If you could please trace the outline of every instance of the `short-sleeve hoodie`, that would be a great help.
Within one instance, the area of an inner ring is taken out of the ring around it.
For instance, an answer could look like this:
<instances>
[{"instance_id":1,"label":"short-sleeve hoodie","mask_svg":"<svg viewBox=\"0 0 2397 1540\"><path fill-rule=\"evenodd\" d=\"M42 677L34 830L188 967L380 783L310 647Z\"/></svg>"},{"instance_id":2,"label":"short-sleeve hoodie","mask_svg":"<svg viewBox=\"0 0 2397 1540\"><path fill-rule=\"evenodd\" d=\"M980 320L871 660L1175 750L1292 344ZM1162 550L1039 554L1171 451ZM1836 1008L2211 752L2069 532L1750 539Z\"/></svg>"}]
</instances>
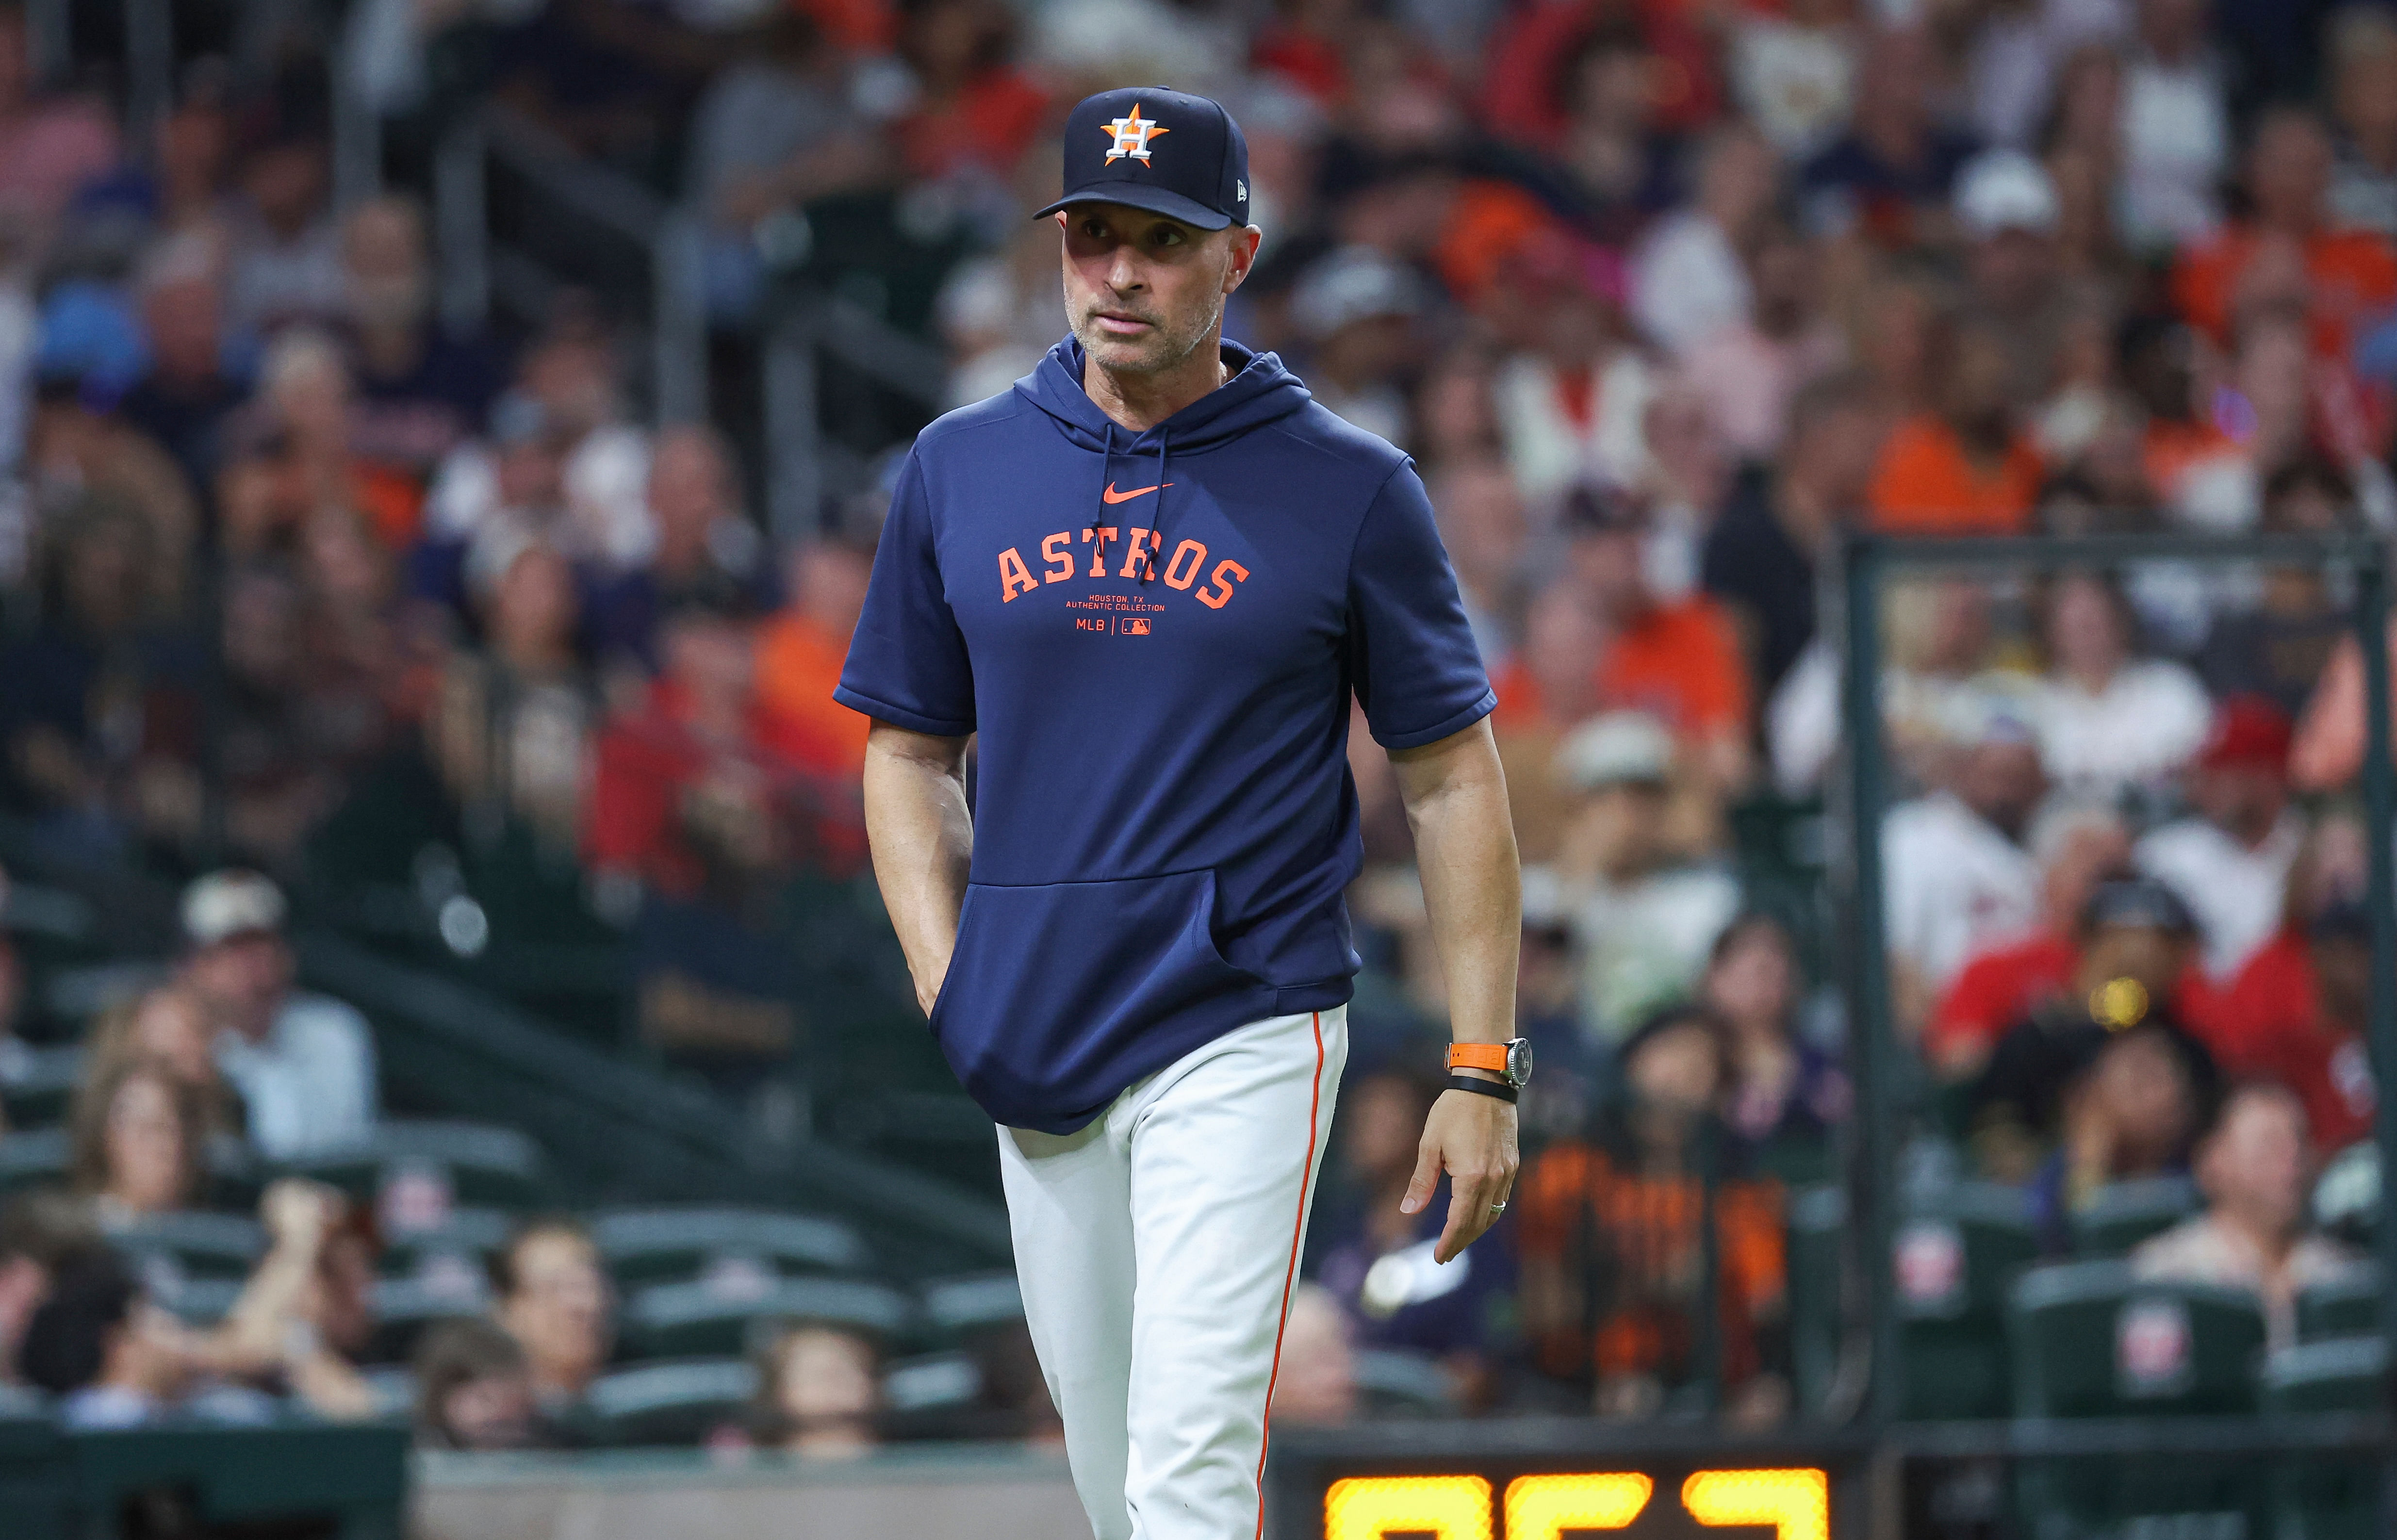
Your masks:
<instances>
[{"instance_id":1,"label":"short-sleeve hoodie","mask_svg":"<svg viewBox=\"0 0 2397 1540\"><path fill-rule=\"evenodd\" d=\"M1495 705L1422 483L1404 454L1322 408L1275 356L1224 344L1228 382L1145 433L1116 425L1081 389L1081 349L1069 337L1007 394L946 415L922 432L900 475L837 699L871 717L922 733L977 736L974 847L957 946L930 1024L962 1084L1000 1123L1060 1133L1083 1126L1136 1080L1250 1021L1346 1002L1359 966L1342 895L1361 863L1358 801L1346 759L1351 690L1386 748L1422 746L1467 729Z\"/></svg>"}]
</instances>

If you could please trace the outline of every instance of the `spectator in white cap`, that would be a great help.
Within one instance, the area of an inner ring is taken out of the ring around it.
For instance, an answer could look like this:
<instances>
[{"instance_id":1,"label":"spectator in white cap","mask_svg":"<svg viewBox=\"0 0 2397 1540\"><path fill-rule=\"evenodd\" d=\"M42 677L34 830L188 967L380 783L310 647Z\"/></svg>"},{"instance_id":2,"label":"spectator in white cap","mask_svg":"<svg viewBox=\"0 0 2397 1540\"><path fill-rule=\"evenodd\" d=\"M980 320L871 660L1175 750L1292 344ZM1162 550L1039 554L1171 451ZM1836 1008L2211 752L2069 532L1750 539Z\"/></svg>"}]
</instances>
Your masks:
<instances>
[{"instance_id":1,"label":"spectator in white cap","mask_svg":"<svg viewBox=\"0 0 2397 1540\"><path fill-rule=\"evenodd\" d=\"M1737 881L1713 865L1686 863L1671 846L1669 810L1675 753L1673 735L1655 716L1626 710L1597 716L1573 730L1557 752L1556 775L1576 797L1564 831L1557 864L1583 952L1582 1025L1592 1041L1611 1048L1654 1010L1688 995L1718 935L1741 907Z\"/></svg>"},{"instance_id":2,"label":"spectator in white cap","mask_svg":"<svg viewBox=\"0 0 2397 1540\"><path fill-rule=\"evenodd\" d=\"M1403 449L1408 447L1409 412L1404 394L1393 383L1413 346L1413 322L1424 306L1421 288L1413 274L1370 248L1349 247L1332 252L1314 263L1294 286L1289 303L1289 319L1309 344L1308 383L1315 399L1346 421Z\"/></svg>"},{"instance_id":3,"label":"spectator in white cap","mask_svg":"<svg viewBox=\"0 0 2397 1540\"><path fill-rule=\"evenodd\" d=\"M2041 871L2024 843L2029 820L2046 794L2046 783L2030 705L1992 689L1962 691L1953 701L1948 736L1954 752L1937 790L1891 810L1882 823L1884 915L1895 995L1903 1023L1918 1023L1965 960L1984 949L2029 931L2040 920Z\"/></svg>"},{"instance_id":4,"label":"spectator in white cap","mask_svg":"<svg viewBox=\"0 0 2397 1540\"><path fill-rule=\"evenodd\" d=\"M2011 347L2013 397L2025 406L2044 393L2064 323L2056 236L2061 206L2053 179L2039 162L2020 151L1997 148L1975 156L1960 173L1953 196L1954 220L1965 242L1965 268L1973 305L1999 321Z\"/></svg>"},{"instance_id":5,"label":"spectator in white cap","mask_svg":"<svg viewBox=\"0 0 2397 1540\"><path fill-rule=\"evenodd\" d=\"M369 1028L362 1016L346 1003L294 990L295 959L283 933L287 902L274 882L254 872L222 869L194 881L182 895L181 922L188 946L181 981L206 1003L215 1021L217 1062L248 1107L249 1137L260 1153L271 1159L287 1159L358 1144L373 1131L378 1099L376 1064Z\"/></svg>"}]
</instances>

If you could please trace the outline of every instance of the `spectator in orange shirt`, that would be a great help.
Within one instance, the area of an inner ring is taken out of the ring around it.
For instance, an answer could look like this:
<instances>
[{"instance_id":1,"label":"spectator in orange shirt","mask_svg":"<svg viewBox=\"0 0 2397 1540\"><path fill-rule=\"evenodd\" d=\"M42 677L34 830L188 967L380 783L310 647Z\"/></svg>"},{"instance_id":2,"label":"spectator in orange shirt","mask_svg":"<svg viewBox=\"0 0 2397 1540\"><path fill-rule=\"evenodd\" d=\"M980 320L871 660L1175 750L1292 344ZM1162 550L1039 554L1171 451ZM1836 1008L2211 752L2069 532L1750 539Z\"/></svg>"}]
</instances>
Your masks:
<instances>
[{"instance_id":1,"label":"spectator in orange shirt","mask_svg":"<svg viewBox=\"0 0 2397 1540\"><path fill-rule=\"evenodd\" d=\"M2014 369L2012 348L2002 328L1987 317L1967 317L1948 327L1947 364L1937 412L1918 415L1894 430L1883 448L1868 498L1873 527L1889 533L1972 535L2014 534L2025 530L2043 475L2040 457L2015 428L2009 404Z\"/></svg>"},{"instance_id":2,"label":"spectator in orange shirt","mask_svg":"<svg viewBox=\"0 0 2397 1540\"><path fill-rule=\"evenodd\" d=\"M1525 1166L1517 1196L1523 1322L1535 1363L1551 1375L1592 1384L1595 1410L1611 1417L1654 1416L1667 1391L1695 1375L1706 1202L1699 1157L1702 1139L1718 1140L1719 1176L1713 1210L1719 1242L1716 1290L1721 1379L1734 1420L1769 1422L1786 1403L1786 1386L1772 1371L1786 1272L1779 1184L1747 1174L1719 1119L1734 1082L1725 1028L1704 1008L1682 1006L1658 1012L1624 1044L1615 1103L1601 1115L1595 1138L1560 1141Z\"/></svg>"},{"instance_id":3,"label":"spectator in orange shirt","mask_svg":"<svg viewBox=\"0 0 2397 1540\"><path fill-rule=\"evenodd\" d=\"M2314 350L2323 356L2347 357L2358 322L2397 302L2397 256L2387 237L2370 230L2329 228L2326 199L2336 154L2329 132L2314 111L2286 105L2264 114L2255 131L2243 177L2254 213L2210 241L2183 253L2172 277L2173 299L2183 316L2226 345L2232 340L2241 314L2256 302L2291 299L2305 306Z\"/></svg>"},{"instance_id":4,"label":"spectator in orange shirt","mask_svg":"<svg viewBox=\"0 0 2397 1540\"><path fill-rule=\"evenodd\" d=\"M857 620L872 563L872 551L842 539L827 538L802 543L791 553L787 570L792 597L786 607L759 628L756 645L757 688L760 703L774 724L769 735L784 757L807 770L853 786L862 775L869 719L832 700Z\"/></svg>"},{"instance_id":5,"label":"spectator in orange shirt","mask_svg":"<svg viewBox=\"0 0 2397 1540\"><path fill-rule=\"evenodd\" d=\"M1583 487L1569 496L1566 512L1569 581L1579 588L1608 635L1595 671L1599 703L1608 709L1646 711L1668 725L1696 768L1718 788L1734 788L1748 778L1751 690L1735 628L1720 604L1702 594L1667 601L1654 591L1644 572L1645 523L1635 502L1621 495Z\"/></svg>"}]
</instances>

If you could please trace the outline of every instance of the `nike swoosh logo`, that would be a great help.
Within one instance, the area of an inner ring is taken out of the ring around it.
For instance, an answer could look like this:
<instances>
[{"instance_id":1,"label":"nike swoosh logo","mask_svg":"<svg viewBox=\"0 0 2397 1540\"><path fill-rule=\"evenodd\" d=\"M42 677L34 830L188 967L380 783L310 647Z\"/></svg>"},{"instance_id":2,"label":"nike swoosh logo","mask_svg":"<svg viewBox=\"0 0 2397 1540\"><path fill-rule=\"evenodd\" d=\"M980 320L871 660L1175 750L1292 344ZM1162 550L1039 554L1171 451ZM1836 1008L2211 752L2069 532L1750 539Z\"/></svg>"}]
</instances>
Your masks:
<instances>
[{"instance_id":1,"label":"nike swoosh logo","mask_svg":"<svg viewBox=\"0 0 2397 1540\"><path fill-rule=\"evenodd\" d=\"M1118 492L1111 481L1103 492L1103 501L1109 505L1123 502L1158 490L1163 486L1170 486L1173 483L1163 483Z\"/></svg>"}]
</instances>

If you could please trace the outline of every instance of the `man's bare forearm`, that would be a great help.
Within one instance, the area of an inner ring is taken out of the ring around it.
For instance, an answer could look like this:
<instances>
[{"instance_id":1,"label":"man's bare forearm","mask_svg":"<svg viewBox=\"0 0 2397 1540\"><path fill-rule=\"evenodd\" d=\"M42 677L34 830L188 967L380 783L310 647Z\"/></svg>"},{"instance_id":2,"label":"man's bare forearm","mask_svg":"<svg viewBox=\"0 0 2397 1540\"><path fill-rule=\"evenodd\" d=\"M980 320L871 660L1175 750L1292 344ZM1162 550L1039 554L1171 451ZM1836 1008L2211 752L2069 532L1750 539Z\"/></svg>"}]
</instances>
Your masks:
<instances>
[{"instance_id":1,"label":"man's bare forearm","mask_svg":"<svg viewBox=\"0 0 2397 1540\"><path fill-rule=\"evenodd\" d=\"M972 830L964 781L965 739L920 734L877 721L869 734L864 775L864 798L867 831L877 884L909 964L919 1004L929 1016L946 973L954 948L971 856Z\"/></svg>"},{"instance_id":2,"label":"man's bare forearm","mask_svg":"<svg viewBox=\"0 0 2397 1540\"><path fill-rule=\"evenodd\" d=\"M1487 720L1442 741L1391 755L1413 837L1432 936L1446 981L1453 1031L1456 1041L1494 1042L1513 1038L1521 925L1520 864L1503 772Z\"/></svg>"}]
</instances>

